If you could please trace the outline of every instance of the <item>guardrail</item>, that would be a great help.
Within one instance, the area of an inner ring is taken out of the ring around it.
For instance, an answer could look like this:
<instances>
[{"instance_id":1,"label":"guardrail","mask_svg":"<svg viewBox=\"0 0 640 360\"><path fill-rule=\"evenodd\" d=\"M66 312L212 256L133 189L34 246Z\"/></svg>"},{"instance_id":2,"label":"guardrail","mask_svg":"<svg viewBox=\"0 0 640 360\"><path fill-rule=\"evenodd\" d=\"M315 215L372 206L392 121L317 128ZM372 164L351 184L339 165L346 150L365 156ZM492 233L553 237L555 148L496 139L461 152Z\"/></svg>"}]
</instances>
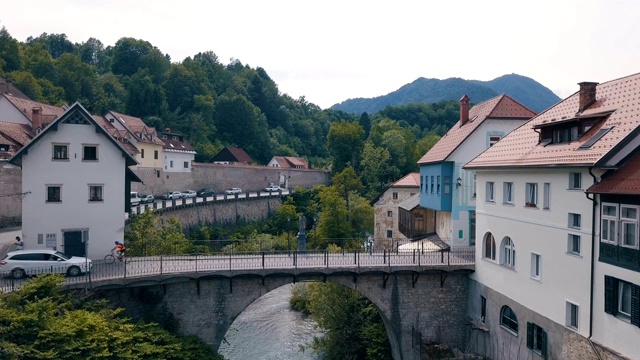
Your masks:
<instances>
[{"instance_id":1,"label":"guardrail","mask_svg":"<svg viewBox=\"0 0 640 360\"><path fill-rule=\"evenodd\" d=\"M183 205L191 205L198 204L203 205L210 202L257 198L282 196L289 195L292 191L288 189L282 189L277 192L258 191L254 192L245 192L238 194L216 194L211 196L186 198L162 199L155 199L153 203L140 204L132 207L132 212L139 215L150 209L166 211ZM129 213L125 213L125 219L129 219L130 215Z\"/></svg>"},{"instance_id":2,"label":"guardrail","mask_svg":"<svg viewBox=\"0 0 640 360\"><path fill-rule=\"evenodd\" d=\"M90 289L93 282L104 280L123 280L161 275L204 274L233 270L284 269L312 269L316 268L360 270L364 268L373 270L377 268L386 270L395 266L414 267L446 267L452 265L475 265L475 250L470 248L423 252L416 250L404 252L383 251L377 252L353 251L333 253L326 251L284 252L279 251L205 255L198 254L139 257L127 257L121 262L108 263L102 260L93 260L91 271L74 277L67 276L63 284L83 284ZM20 287L26 280L13 278L10 272L0 273L0 291L9 292ZM66 271L56 271L50 266L32 271L33 275Z\"/></svg>"}]
</instances>

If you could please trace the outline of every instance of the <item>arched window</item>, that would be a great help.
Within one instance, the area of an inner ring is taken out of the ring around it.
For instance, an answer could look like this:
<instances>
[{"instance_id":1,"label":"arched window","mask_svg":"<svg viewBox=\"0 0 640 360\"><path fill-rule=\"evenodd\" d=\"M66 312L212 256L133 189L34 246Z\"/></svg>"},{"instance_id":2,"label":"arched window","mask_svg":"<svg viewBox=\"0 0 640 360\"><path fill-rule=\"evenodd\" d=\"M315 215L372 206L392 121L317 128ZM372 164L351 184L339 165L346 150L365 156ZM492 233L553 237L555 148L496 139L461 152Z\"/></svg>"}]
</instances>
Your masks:
<instances>
[{"instance_id":1,"label":"arched window","mask_svg":"<svg viewBox=\"0 0 640 360\"><path fill-rule=\"evenodd\" d=\"M488 259L495 260L496 256L496 246L494 238L492 234L488 232L485 236L484 245L484 250L483 257Z\"/></svg>"},{"instance_id":2,"label":"arched window","mask_svg":"<svg viewBox=\"0 0 640 360\"><path fill-rule=\"evenodd\" d=\"M515 261L516 257L515 246L511 238L507 236L502 240L501 251L502 249L501 260L501 264L511 267L515 267Z\"/></svg>"},{"instance_id":3,"label":"arched window","mask_svg":"<svg viewBox=\"0 0 640 360\"><path fill-rule=\"evenodd\" d=\"M518 322L517 318L515 314L509 306L503 306L501 310L500 323L502 326L513 332L517 335L518 333Z\"/></svg>"}]
</instances>

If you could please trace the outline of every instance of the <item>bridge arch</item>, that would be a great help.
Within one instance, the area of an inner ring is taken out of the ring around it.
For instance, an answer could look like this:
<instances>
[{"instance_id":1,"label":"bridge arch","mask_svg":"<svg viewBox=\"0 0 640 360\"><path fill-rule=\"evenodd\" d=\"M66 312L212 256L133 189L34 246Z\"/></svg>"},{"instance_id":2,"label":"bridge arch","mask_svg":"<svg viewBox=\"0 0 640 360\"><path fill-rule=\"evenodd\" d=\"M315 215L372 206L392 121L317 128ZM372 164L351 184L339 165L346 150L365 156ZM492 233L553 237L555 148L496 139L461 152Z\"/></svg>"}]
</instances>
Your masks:
<instances>
[{"instance_id":1,"label":"bridge arch","mask_svg":"<svg viewBox=\"0 0 640 360\"><path fill-rule=\"evenodd\" d=\"M151 293L174 315L178 322L182 333L197 335L217 350L228 330L239 315L251 304L265 294L282 286L298 282L315 281L328 281L337 283L357 291L372 302L378 310L387 331L394 359L412 359L419 350L419 341L416 345L416 334L420 334L422 339L447 344L464 350L468 336L467 299L468 269L460 269L446 273L440 270L428 269L417 271L403 269L384 271L362 269L358 271L333 271L329 269L298 270L265 272L260 270L199 275L198 274L147 278L137 281L133 279L126 283L94 284L93 289L117 306L126 308L133 316L145 310L144 297Z\"/></svg>"}]
</instances>

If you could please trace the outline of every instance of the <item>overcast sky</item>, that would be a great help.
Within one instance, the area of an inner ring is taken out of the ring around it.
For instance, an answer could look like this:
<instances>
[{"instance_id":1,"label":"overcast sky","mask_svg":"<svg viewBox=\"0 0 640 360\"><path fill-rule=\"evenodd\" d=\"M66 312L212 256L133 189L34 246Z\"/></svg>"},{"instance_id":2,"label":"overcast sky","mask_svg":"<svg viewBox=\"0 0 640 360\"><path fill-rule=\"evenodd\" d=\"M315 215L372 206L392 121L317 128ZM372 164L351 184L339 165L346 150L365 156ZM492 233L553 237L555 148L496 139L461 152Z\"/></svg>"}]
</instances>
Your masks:
<instances>
[{"instance_id":1,"label":"overcast sky","mask_svg":"<svg viewBox=\"0 0 640 360\"><path fill-rule=\"evenodd\" d=\"M271 0L180 1L158 0L23 0L4 2L1 7L0 22L19 41L45 33L64 33L74 43L81 43L92 37L99 39L105 46L114 45L121 37L131 37L148 41L177 62L203 51L214 51L224 65L234 58L251 67L263 67L277 84L280 91L294 98L305 96L306 100L325 108L350 98L382 96L420 77L442 79L453 77L487 81L505 74L514 73L533 78L563 98L578 90L577 83L583 81L602 82L640 72L640 0L485 0L429 1Z\"/></svg>"}]
</instances>

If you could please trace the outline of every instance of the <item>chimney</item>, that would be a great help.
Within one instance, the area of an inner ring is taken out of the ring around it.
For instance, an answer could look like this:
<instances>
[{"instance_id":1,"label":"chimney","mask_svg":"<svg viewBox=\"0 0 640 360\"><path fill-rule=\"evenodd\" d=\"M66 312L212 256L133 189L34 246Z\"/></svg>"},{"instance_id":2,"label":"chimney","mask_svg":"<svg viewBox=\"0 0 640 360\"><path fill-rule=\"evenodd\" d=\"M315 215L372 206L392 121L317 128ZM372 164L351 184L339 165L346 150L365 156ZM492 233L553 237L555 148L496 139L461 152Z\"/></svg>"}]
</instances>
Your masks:
<instances>
[{"instance_id":1,"label":"chimney","mask_svg":"<svg viewBox=\"0 0 640 360\"><path fill-rule=\"evenodd\" d=\"M583 111L595 102L596 98L596 86L599 84L595 82L582 82L577 84L580 86L579 93L579 112Z\"/></svg>"},{"instance_id":2,"label":"chimney","mask_svg":"<svg viewBox=\"0 0 640 360\"><path fill-rule=\"evenodd\" d=\"M167 127L166 129L165 127L165 133L171 133L171 129Z\"/></svg>"},{"instance_id":3,"label":"chimney","mask_svg":"<svg viewBox=\"0 0 640 360\"><path fill-rule=\"evenodd\" d=\"M462 126L468 122L469 120L469 97L465 94L460 100L460 126Z\"/></svg>"},{"instance_id":4,"label":"chimney","mask_svg":"<svg viewBox=\"0 0 640 360\"><path fill-rule=\"evenodd\" d=\"M32 129L35 130L39 129L43 126L42 119L42 107L33 107L32 110Z\"/></svg>"}]
</instances>

